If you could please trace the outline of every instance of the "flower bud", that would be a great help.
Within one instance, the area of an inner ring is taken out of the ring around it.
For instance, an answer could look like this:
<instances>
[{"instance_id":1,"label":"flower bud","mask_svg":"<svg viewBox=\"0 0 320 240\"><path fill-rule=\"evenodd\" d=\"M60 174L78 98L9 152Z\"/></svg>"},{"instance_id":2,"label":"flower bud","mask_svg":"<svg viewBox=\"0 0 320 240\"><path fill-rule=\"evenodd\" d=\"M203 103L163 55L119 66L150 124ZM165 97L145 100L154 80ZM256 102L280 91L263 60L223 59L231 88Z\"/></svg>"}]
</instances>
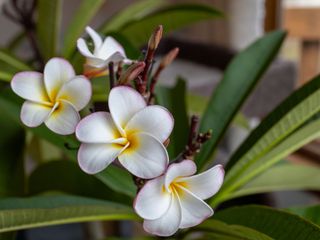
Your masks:
<instances>
[{"instance_id":1,"label":"flower bud","mask_svg":"<svg viewBox=\"0 0 320 240\"><path fill-rule=\"evenodd\" d=\"M154 51L156 48L157 50L157 48L162 37L163 29L162 25L159 25L155 30L153 34L151 36L148 43L148 47L149 49Z\"/></svg>"},{"instance_id":2,"label":"flower bud","mask_svg":"<svg viewBox=\"0 0 320 240\"><path fill-rule=\"evenodd\" d=\"M166 54L161 61L160 65L162 69L163 68L164 68L171 64L172 62L177 56L179 52L179 47L178 49L177 47L173 49Z\"/></svg>"},{"instance_id":3,"label":"flower bud","mask_svg":"<svg viewBox=\"0 0 320 240\"><path fill-rule=\"evenodd\" d=\"M143 71L145 67L145 63L143 62L137 62L133 64L122 74L121 75L119 79L119 84L122 85L127 84L131 81L137 78L139 74Z\"/></svg>"}]
</instances>

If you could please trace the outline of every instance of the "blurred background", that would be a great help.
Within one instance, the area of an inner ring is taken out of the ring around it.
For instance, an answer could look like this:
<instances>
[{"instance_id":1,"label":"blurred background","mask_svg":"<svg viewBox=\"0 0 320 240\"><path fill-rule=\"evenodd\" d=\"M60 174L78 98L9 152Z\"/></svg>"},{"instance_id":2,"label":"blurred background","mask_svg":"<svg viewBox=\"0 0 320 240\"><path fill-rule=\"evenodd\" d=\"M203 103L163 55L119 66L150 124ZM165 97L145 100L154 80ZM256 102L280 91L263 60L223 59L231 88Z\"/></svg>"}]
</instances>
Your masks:
<instances>
[{"instance_id":1,"label":"blurred background","mask_svg":"<svg viewBox=\"0 0 320 240\"><path fill-rule=\"evenodd\" d=\"M186 80L190 91L203 99L209 96L219 81L227 65L235 54L246 47L264 33L278 29L284 29L288 30L288 36L279 56L269 69L243 108L244 115L248 120L248 128L252 129L260 120L293 91L297 87L302 85L309 79L319 73L320 31L318 24L320 20L320 0L198 0L197 3L202 3L214 6L226 14L224 18L195 24L170 34L162 42L158 53L159 57L175 46L180 47L180 54L177 60L161 75L160 84L171 86L179 75ZM48 239L83 239L83 228L78 224L74 224L67 227L63 234L58 235L64 227L54 227L27 231L21 234L21 239ZM283 193L279 192L269 196L272 205L279 207L287 207L299 204L311 204L319 201L319 196L313 193L289 192ZM222 144L218 156L219 160L222 164L248 133L248 129L236 126L230 130ZM291 161L320 165L320 141L318 140L306 146L287 159ZM107 0L90 25L94 27L99 26L103 21L136 0ZM4 47L20 30L19 26L7 19L4 15L0 13L0 46ZM76 0L63 1L63 22L62 27L66 27L80 1ZM134 228L130 224L113 227L109 224L105 231L126 231ZM29 45L25 43L17 50L20 56L27 58ZM195 97L190 97L188 101L189 106L195 104ZM172 3L185 3L185 0L171 0ZM98 235L102 228L98 227L95 231ZM98 225L90 224L91 229ZM0 0L1 5L7 0ZM194 107L195 112L201 110Z\"/></svg>"}]
</instances>

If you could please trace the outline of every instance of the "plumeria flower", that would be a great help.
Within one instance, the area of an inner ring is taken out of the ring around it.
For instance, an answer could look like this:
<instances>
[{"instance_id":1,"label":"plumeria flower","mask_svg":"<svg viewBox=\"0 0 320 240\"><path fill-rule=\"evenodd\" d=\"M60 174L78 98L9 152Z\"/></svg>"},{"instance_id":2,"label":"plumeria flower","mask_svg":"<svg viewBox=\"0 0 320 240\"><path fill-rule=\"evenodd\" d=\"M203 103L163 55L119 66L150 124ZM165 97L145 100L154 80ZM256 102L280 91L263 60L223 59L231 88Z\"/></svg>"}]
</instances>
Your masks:
<instances>
[{"instance_id":1,"label":"plumeria flower","mask_svg":"<svg viewBox=\"0 0 320 240\"><path fill-rule=\"evenodd\" d=\"M138 215L145 219L143 225L144 229L149 233L161 236L168 236L172 235L179 229L192 227L199 224L207 218L213 215L213 211L211 207L203 201L209 198L218 192L223 182L224 174L224 170L220 164L198 175L193 175L196 171L196 166L192 160L184 160L183 162L171 164L164 175L147 182L137 195L134 204L134 208Z\"/></svg>"},{"instance_id":2,"label":"plumeria flower","mask_svg":"<svg viewBox=\"0 0 320 240\"><path fill-rule=\"evenodd\" d=\"M129 65L132 61L128 59L125 53L124 49L114 38L110 37L106 37L103 41L99 34L89 27L86 27L86 31L92 39L94 44L94 48L93 52L90 51L84 39L80 37L77 41L77 45L78 49L82 55L86 57L87 61L86 62L86 75L102 75L106 73L108 64L112 62L116 64L120 62L123 62Z\"/></svg>"},{"instance_id":3,"label":"plumeria flower","mask_svg":"<svg viewBox=\"0 0 320 240\"><path fill-rule=\"evenodd\" d=\"M78 112L86 106L90 100L92 91L90 82L83 76L76 76L73 68L68 61L61 58L52 58L45 66L43 74L38 72L28 71L17 73L13 78L11 82L11 87L15 93L26 100L23 105L21 111L21 119L24 124L29 127L36 127L40 125L44 122L47 127L54 132L63 135L74 133L76 126L80 120L80 117Z\"/></svg>"},{"instance_id":4,"label":"plumeria flower","mask_svg":"<svg viewBox=\"0 0 320 240\"><path fill-rule=\"evenodd\" d=\"M156 105L150 106L146 106L146 102L138 92L132 88L127 86L119 86L113 88L110 92L108 100L110 113L106 112L97 112L92 114L81 120L76 129L76 137L82 143L78 152L78 161L82 170L90 174L98 173L104 169L117 158L124 167L133 174L141 178L148 179L156 177L162 174L166 169L168 162L168 154L163 144L168 138L173 128L174 121L172 116L165 108Z\"/></svg>"}]
</instances>

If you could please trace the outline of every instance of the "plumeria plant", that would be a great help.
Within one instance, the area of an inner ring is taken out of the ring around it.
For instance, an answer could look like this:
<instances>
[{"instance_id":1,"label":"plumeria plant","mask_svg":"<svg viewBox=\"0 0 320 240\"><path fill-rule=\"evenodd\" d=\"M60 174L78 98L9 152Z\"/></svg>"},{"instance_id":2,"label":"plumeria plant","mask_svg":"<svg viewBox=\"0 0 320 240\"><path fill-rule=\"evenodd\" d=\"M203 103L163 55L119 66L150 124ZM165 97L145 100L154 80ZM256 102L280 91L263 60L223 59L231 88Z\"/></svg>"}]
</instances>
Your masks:
<instances>
[{"instance_id":1,"label":"plumeria plant","mask_svg":"<svg viewBox=\"0 0 320 240\"><path fill-rule=\"evenodd\" d=\"M3 6L3 13L24 30L22 37L18 38L4 51L0 50L0 101L2 134L0 141L0 238L15 239L15 231L59 224L95 221L117 221L118 225L128 224L128 220L139 222L140 232L134 235L132 231L112 234L142 238L167 237L171 239L260 239L320 239L319 206L301 206L297 208L279 209L260 205L266 203L257 200L254 194L285 190L320 190L320 169L316 166L300 165L283 160L291 153L320 136L320 77L316 77L293 93L261 121L255 129L248 131L248 136L232 154L225 165L214 163L220 143L230 125L234 125L241 116L239 112L243 103L276 55L285 37L285 32L277 31L267 34L236 55L226 69L222 80L209 100L188 94L184 81L180 78L174 87L164 87L159 80L162 73L179 55L179 45L162 56L157 56L161 40L166 33L193 22L221 16L220 12L209 6L194 4L173 5L163 0L139 1L128 7L97 28L87 26L104 0L83 0L69 26L61 46L57 40L61 8L60 0L46 1L13 0ZM14 50L19 41L28 41L32 55L28 61L23 61L14 55ZM250 195L250 199L238 199Z\"/></svg>"}]
</instances>

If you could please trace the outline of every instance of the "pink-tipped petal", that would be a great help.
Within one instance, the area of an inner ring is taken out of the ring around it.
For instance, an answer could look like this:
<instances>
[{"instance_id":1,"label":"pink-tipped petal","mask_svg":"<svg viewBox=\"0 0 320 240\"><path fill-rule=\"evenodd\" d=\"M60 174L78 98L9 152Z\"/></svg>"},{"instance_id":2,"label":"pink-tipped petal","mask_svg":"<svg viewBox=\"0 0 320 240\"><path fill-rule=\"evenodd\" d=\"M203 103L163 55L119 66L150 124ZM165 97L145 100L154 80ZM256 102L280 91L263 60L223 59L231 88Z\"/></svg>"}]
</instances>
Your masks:
<instances>
[{"instance_id":1,"label":"pink-tipped petal","mask_svg":"<svg viewBox=\"0 0 320 240\"><path fill-rule=\"evenodd\" d=\"M49 99L44 85L43 74L37 72L25 71L26 72L22 72L15 74L11 82L11 87L14 92L21 97L27 100L40 103L49 101Z\"/></svg>"},{"instance_id":2,"label":"pink-tipped petal","mask_svg":"<svg viewBox=\"0 0 320 240\"><path fill-rule=\"evenodd\" d=\"M161 217L165 213L166 213L170 205L172 194L165 192L163 188L164 180L163 176L148 181L139 192L134 202L134 208L137 214L141 217L145 219L153 220Z\"/></svg>"},{"instance_id":3,"label":"pink-tipped petal","mask_svg":"<svg viewBox=\"0 0 320 240\"><path fill-rule=\"evenodd\" d=\"M178 197L174 195L171 199L170 205L166 213L161 217L157 219L153 220L144 220L143 227L145 231L155 235L162 236L170 236L174 234L179 228L181 221L182 216L181 209Z\"/></svg>"},{"instance_id":4,"label":"pink-tipped petal","mask_svg":"<svg viewBox=\"0 0 320 240\"><path fill-rule=\"evenodd\" d=\"M86 31L89 35L93 41L94 43L94 49L95 47L94 52L96 53L98 51L102 44L102 39L100 35L90 27L88 25L86 28Z\"/></svg>"},{"instance_id":5,"label":"pink-tipped petal","mask_svg":"<svg viewBox=\"0 0 320 240\"><path fill-rule=\"evenodd\" d=\"M62 85L72 79L75 75L74 69L73 68L71 64L66 60L62 58L53 58L49 60L45 66L44 71L44 81L47 92L51 101L55 101L55 99Z\"/></svg>"},{"instance_id":6,"label":"pink-tipped petal","mask_svg":"<svg viewBox=\"0 0 320 240\"><path fill-rule=\"evenodd\" d=\"M174 123L174 119L169 111L163 107L155 105L153 106L149 106L141 110L133 116L126 126L125 131L139 131L148 133L156 138L161 142L163 142L168 139L172 131Z\"/></svg>"},{"instance_id":7,"label":"pink-tipped petal","mask_svg":"<svg viewBox=\"0 0 320 240\"><path fill-rule=\"evenodd\" d=\"M79 114L73 106L69 103L65 101L61 100L57 105L48 118L45 122L46 126L51 130L56 133L62 135L68 135L74 133L75 131L76 126L80 120L80 118Z\"/></svg>"},{"instance_id":8,"label":"pink-tipped petal","mask_svg":"<svg viewBox=\"0 0 320 240\"><path fill-rule=\"evenodd\" d=\"M51 107L46 106L44 105L29 101L26 101L22 106L21 113L20 118L21 116L21 120L26 126L31 127L36 127L42 124L48 117L51 111Z\"/></svg>"},{"instance_id":9,"label":"pink-tipped petal","mask_svg":"<svg viewBox=\"0 0 320 240\"><path fill-rule=\"evenodd\" d=\"M148 134L144 133L137 133L130 136L129 143L129 147L118 157L121 164L129 171L134 175L145 179L149 179L157 177L161 175L165 170L167 166L168 162L168 155L166 150L162 143L152 136Z\"/></svg>"},{"instance_id":10,"label":"pink-tipped petal","mask_svg":"<svg viewBox=\"0 0 320 240\"><path fill-rule=\"evenodd\" d=\"M78 153L78 162L81 169L85 172L89 174L95 174L102 171L103 170L112 162L113 162L123 149L124 148L116 144L87 144L85 143L80 146Z\"/></svg>"},{"instance_id":11,"label":"pink-tipped petal","mask_svg":"<svg viewBox=\"0 0 320 240\"><path fill-rule=\"evenodd\" d=\"M57 96L57 100L62 99L67 101L71 103L76 109L78 111L82 110L89 102L91 98L92 93L92 89L90 81L85 77L83 76L76 76L62 86Z\"/></svg>"},{"instance_id":12,"label":"pink-tipped petal","mask_svg":"<svg viewBox=\"0 0 320 240\"><path fill-rule=\"evenodd\" d=\"M89 115L80 121L76 128L76 136L79 141L87 143L109 143L111 141L120 137L117 129L113 122L112 118L110 113L104 112L96 112Z\"/></svg>"},{"instance_id":13,"label":"pink-tipped petal","mask_svg":"<svg viewBox=\"0 0 320 240\"><path fill-rule=\"evenodd\" d=\"M110 91L109 97L109 101L108 101L110 112L114 121L116 125L119 129L124 129L129 120L134 116L137 112L146 107L146 103L142 96L135 90L133 88L125 86L121 86L115 87Z\"/></svg>"},{"instance_id":14,"label":"pink-tipped petal","mask_svg":"<svg viewBox=\"0 0 320 240\"><path fill-rule=\"evenodd\" d=\"M196 171L196 166L194 162L190 160L184 160L183 162L170 164L166 172L165 177L165 186L168 191L170 191L169 188L170 184L175 180L178 178L193 175Z\"/></svg>"},{"instance_id":15,"label":"pink-tipped petal","mask_svg":"<svg viewBox=\"0 0 320 240\"><path fill-rule=\"evenodd\" d=\"M209 198L218 192L220 188L222 185L224 177L224 170L222 166L223 165L217 165L202 173L188 177L182 178L177 181L180 181L185 182L187 185L188 190L198 197L204 200Z\"/></svg>"},{"instance_id":16,"label":"pink-tipped petal","mask_svg":"<svg viewBox=\"0 0 320 240\"><path fill-rule=\"evenodd\" d=\"M186 189L185 188L181 188L182 193L179 194L180 204L182 212L181 223L179 227L180 228L187 228L195 226L199 224L205 220L206 219L213 215L213 211L211 207L203 201Z\"/></svg>"}]
</instances>

